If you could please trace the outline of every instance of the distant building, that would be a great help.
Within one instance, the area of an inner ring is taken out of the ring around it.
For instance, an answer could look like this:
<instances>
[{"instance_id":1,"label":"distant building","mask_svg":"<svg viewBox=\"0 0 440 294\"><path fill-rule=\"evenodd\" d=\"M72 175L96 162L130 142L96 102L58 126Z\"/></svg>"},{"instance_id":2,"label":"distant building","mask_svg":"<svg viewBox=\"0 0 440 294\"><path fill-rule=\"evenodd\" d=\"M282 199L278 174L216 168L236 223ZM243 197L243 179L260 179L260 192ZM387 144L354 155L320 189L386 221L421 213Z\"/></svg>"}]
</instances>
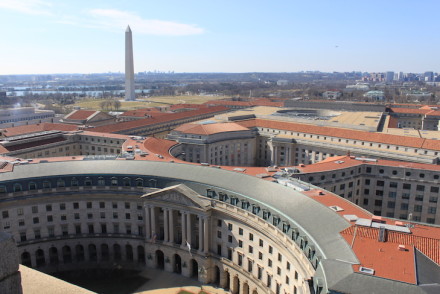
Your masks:
<instances>
[{"instance_id":1,"label":"distant building","mask_svg":"<svg viewBox=\"0 0 440 294\"><path fill-rule=\"evenodd\" d=\"M278 80L277 83L278 86L287 86L288 85L288 81L286 80Z\"/></svg>"},{"instance_id":2,"label":"distant building","mask_svg":"<svg viewBox=\"0 0 440 294\"><path fill-rule=\"evenodd\" d=\"M370 99L374 101L383 101L385 100L385 96L383 91L370 91L366 93L363 96Z\"/></svg>"},{"instance_id":3,"label":"distant building","mask_svg":"<svg viewBox=\"0 0 440 294\"><path fill-rule=\"evenodd\" d=\"M369 89L369 85L365 83L358 83L354 85L347 85L346 88L347 89L359 90L364 91L368 91Z\"/></svg>"},{"instance_id":4,"label":"distant building","mask_svg":"<svg viewBox=\"0 0 440 294\"><path fill-rule=\"evenodd\" d=\"M60 120L62 123L69 124L81 125L92 126L101 126L110 124L115 122L116 118L104 112L91 110L75 110L70 113Z\"/></svg>"},{"instance_id":5,"label":"distant building","mask_svg":"<svg viewBox=\"0 0 440 294\"><path fill-rule=\"evenodd\" d=\"M394 73L393 71L390 71L386 72L386 74L385 81L388 82L392 82L394 79Z\"/></svg>"},{"instance_id":6,"label":"distant building","mask_svg":"<svg viewBox=\"0 0 440 294\"><path fill-rule=\"evenodd\" d=\"M326 91L321 95L325 98L330 99L332 99L334 100L339 98L343 95L342 94L340 91L336 90L328 90L330 91Z\"/></svg>"},{"instance_id":7,"label":"distant building","mask_svg":"<svg viewBox=\"0 0 440 294\"><path fill-rule=\"evenodd\" d=\"M36 109L32 107L22 107L18 108L14 108L0 109L0 128L7 128L16 126L32 124L48 122L54 123L58 120L55 116L55 112L51 110L42 110Z\"/></svg>"},{"instance_id":8,"label":"distant building","mask_svg":"<svg viewBox=\"0 0 440 294\"><path fill-rule=\"evenodd\" d=\"M426 82L430 82L434 81L434 73L432 71L428 71L424 73L424 81Z\"/></svg>"}]
</instances>

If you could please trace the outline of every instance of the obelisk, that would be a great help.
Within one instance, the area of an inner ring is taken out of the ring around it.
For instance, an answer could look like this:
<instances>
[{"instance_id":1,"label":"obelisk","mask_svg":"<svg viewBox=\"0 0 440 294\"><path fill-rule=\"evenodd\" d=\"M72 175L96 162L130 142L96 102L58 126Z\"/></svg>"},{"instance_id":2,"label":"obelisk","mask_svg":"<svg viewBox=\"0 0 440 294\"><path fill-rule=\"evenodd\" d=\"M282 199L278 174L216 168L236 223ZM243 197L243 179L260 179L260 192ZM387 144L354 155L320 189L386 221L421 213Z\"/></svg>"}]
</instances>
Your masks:
<instances>
[{"instance_id":1,"label":"obelisk","mask_svg":"<svg viewBox=\"0 0 440 294\"><path fill-rule=\"evenodd\" d=\"M135 101L135 94L134 73L133 50L132 37L132 31L128 25L125 34L125 101Z\"/></svg>"}]
</instances>

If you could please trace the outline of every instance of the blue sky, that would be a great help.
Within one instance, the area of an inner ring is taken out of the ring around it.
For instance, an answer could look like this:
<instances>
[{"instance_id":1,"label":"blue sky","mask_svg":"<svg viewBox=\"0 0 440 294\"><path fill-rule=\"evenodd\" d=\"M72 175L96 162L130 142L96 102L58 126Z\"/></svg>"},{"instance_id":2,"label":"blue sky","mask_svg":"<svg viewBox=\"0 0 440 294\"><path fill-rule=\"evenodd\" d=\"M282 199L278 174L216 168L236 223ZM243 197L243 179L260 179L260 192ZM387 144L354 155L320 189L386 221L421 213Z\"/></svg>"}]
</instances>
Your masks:
<instances>
[{"instance_id":1,"label":"blue sky","mask_svg":"<svg viewBox=\"0 0 440 294\"><path fill-rule=\"evenodd\" d=\"M119 72L124 70L124 32L128 23L133 30L135 72L156 70L182 72L293 72L305 70L336 71L396 71L411 72L440 71L440 0L372 0L368 1L348 0L278 0L273 1L223 0L168 0L120 1L108 0L0 0L0 74L75 73Z\"/></svg>"}]
</instances>

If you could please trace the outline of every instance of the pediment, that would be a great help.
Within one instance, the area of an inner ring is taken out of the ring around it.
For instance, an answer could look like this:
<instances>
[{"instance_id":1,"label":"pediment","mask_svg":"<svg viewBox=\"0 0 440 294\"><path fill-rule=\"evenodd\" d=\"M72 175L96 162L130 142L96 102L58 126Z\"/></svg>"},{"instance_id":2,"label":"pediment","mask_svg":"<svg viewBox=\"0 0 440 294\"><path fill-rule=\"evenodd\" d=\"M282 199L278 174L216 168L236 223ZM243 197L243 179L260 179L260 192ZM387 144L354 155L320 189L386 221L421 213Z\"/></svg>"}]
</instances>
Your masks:
<instances>
[{"instance_id":1,"label":"pediment","mask_svg":"<svg viewBox=\"0 0 440 294\"><path fill-rule=\"evenodd\" d=\"M210 206L210 202L200 198L198 193L184 185L180 183L180 185L173 186L156 191L144 195L141 197L145 200L164 202L171 203L187 207L194 207L199 208L205 210Z\"/></svg>"}]
</instances>

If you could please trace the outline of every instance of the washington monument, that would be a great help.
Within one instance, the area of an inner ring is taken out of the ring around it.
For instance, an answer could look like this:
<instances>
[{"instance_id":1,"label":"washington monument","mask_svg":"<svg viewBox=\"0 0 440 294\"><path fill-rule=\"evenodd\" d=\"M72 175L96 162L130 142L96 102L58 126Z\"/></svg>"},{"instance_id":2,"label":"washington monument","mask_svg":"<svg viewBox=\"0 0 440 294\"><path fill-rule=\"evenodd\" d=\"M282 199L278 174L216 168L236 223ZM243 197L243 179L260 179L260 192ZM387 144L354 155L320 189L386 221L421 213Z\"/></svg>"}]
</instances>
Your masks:
<instances>
[{"instance_id":1,"label":"washington monument","mask_svg":"<svg viewBox=\"0 0 440 294\"><path fill-rule=\"evenodd\" d=\"M125 101L135 101L135 95L134 74L133 50L132 39L132 31L128 25L125 34Z\"/></svg>"}]
</instances>

